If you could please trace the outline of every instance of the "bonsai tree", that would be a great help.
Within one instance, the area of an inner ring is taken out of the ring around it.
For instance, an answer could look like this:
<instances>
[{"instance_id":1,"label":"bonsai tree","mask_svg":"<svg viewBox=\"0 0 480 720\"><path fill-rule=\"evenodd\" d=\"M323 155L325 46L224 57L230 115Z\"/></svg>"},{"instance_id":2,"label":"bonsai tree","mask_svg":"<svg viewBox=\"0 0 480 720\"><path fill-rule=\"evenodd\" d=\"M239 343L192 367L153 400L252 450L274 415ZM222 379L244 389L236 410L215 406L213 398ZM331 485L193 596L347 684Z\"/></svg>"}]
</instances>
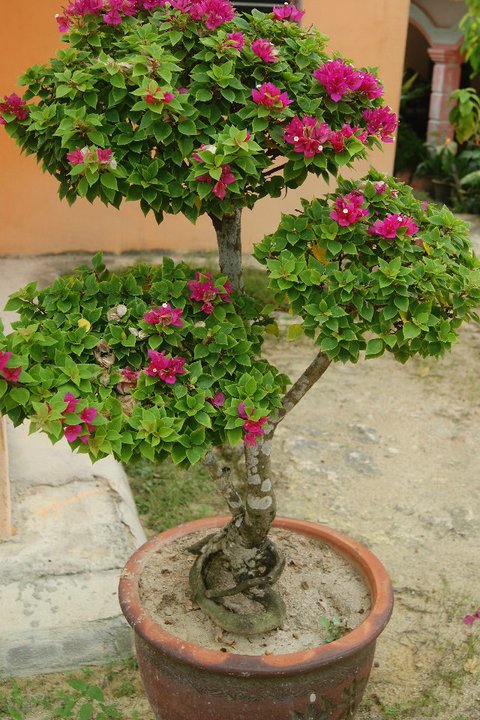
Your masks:
<instances>
[{"instance_id":1,"label":"bonsai tree","mask_svg":"<svg viewBox=\"0 0 480 720\"><path fill-rule=\"evenodd\" d=\"M428 207L416 200L409 188L374 171L360 181L338 179L338 188L324 198L303 203L303 211L282 217L278 230L255 246L255 256L266 268L270 287L303 321L290 329L291 338L306 333L319 348L314 360L294 385L261 356L262 340L272 326L271 308L263 308L243 293L240 223L241 209L300 185L311 172L328 180L380 142L391 142L398 123L393 112L382 103L382 86L372 71L326 55L324 35L298 25L302 13L292 5L279 6L269 14L238 15L226 0L73 0L56 21L68 44L47 66L35 66L24 74L25 95L6 97L0 107L5 128L26 152L35 154L45 170L58 178L60 194L71 203L81 196L119 207L123 200L139 201L144 213L153 212L160 224L164 213L182 213L192 221L207 213L218 237L219 276L165 259L161 267L138 266L118 275L107 270L98 254L91 264L39 291L34 282L11 297L7 306L21 315L9 334L0 336L0 410L18 424L26 418L54 442L65 436L73 449L96 460L110 454L125 462L136 456L188 465L203 461L224 493L232 518L226 526L192 549L197 555L190 577L195 600L222 628L245 633L263 632L280 625L286 608L273 588L285 561L268 534L277 509L269 459L276 428L334 361L353 362L390 352L402 363L414 355L439 356L455 342L460 324L472 318L480 296L479 268L467 240L467 228L445 208ZM244 447L244 484L233 483L218 448L226 443ZM222 599L242 592L263 606L258 613L240 615L227 608ZM231 574L226 586L218 580L223 567Z\"/></svg>"}]
</instances>

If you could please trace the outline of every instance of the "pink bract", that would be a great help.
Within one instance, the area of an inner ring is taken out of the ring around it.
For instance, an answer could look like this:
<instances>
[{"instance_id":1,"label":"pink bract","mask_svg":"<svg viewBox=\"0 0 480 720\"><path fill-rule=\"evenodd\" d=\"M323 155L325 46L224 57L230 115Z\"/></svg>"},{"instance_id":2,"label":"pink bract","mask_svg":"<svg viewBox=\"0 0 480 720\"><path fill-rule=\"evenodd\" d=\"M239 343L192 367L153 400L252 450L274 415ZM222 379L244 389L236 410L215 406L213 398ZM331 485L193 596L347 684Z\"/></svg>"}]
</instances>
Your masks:
<instances>
[{"instance_id":1,"label":"pink bract","mask_svg":"<svg viewBox=\"0 0 480 720\"><path fill-rule=\"evenodd\" d=\"M77 405L78 405L79 401L72 393L68 392L64 397L64 400L67 404L65 409L62 414L75 413Z\"/></svg>"},{"instance_id":2,"label":"pink bract","mask_svg":"<svg viewBox=\"0 0 480 720\"><path fill-rule=\"evenodd\" d=\"M332 100L339 102L345 94L359 89L362 79L357 71L351 66L341 59L336 59L327 62L312 73L320 84L324 86Z\"/></svg>"},{"instance_id":3,"label":"pink bract","mask_svg":"<svg viewBox=\"0 0 480 720\"><path fill-rule=\"evenodd\" d=\"M84 429L83 429L82 425L78 424L77 425L69 426L65 427L64 431L64 435L68 441L68 442L73 443L80 436Z\"/></svg>"},{"instance_id":4,"label":"pink bract","mask_svg":"<svg viewBox=\"0 0 480 720\"><path fill-rule=\"evenodd\" d=\"M26 119L28 115L28 109L25 101L20 98L16 93L13 93L8 96L4 96L3 102L0 102L0 113L4 112L12 114L19 120L22 121ZM2 121L0 124L7 124L3 117L0 117Z\"/></svg>"},{"instance_id":5,"label":"pink bract","mask_svg":"<svg viewBox=\"0 0 480 720\"><path fill-rule=\"evenodd\" d=\"M280 88L276 87L273 83L267 82L269 83L264 83L256 89L252 89L252 97L255 103L277 110L281 110L294 102L290 100L286 92L282 92Z\"/></svg>"},{"instance_id":6,"label":"pink bract","mask_svg":"<svg viewBox=\"0 0 480 720\"><path fill-rule=\"evenodd\" d=\"M102 148L97 148L97 157L99 162L102 163L107 163L107 164L111 161L112 157L112 152L111 148L101 149Z\"/></svg>"},{"instance_id":7,"label":"pink bract","mask_svg":"<svg viewBox=\"0 0 480 720\"><path fill-rule=\"evenodd\" d=\"M374 109L368 109L363 112L363 117L366 122L367 130L370 135L379 135L382 141L388 143L393 142L393 135L397 129L398 123L397 117L387 105L383 107Z\"/></svg>"},{"instance_id":8,"label":"pink bract","mask_svg":"<svg viewBox=\"0 0 480 720\"><path fill-rule=\"evenodd\" d=\"M177 375L185 374L186 370L184 369L185 359L181 357L171 358L166 357L165 352L158 352L154 350L148 350L148 356L150 359L150 365L145 369L145 373L152 377L157 377L167 384L171 385L175 384Z\"/></svg>"},{"instance_id":9,"label":"pink bract","mask_svg":"<svg viewBox=\"0 0 480 720\"><path fill-rule=\"evenodd\" d=\"M227 36L230 46L240 51L242 50L245 42L244 37L242 32L235 32L233 33L228 33Z\"/></svg>"},{"instance_id":10,"label":"pink bract","mask_svg":"<svg viewBox=\"0 0 480 720\"><path fill-rule=\"evenodd\" d=\"M277 61L279 53L278 49L269 40L263 39L256 39L251 46L253 52L262 60L267 63L273 63Z\"/></svg>"},{"instance_id":11,"label":"pink bract","mask_svg":"<svg viewBox=\"0 0 480 720\"><path fill-rule=\"evenodd\" d=\"M151 310L144 314L144 321L151 325L156 325L160 324L164 326L168 326L170 325L178 327L182 327L184 323L181 319L181 317L183 310L180 308L172 308L168 302L161 305L163 306L152 308Z\"/></svg>"},{"instance_id":12,"label":"pink bract","mask_svg":"<svg viewBox=\"0 0 480 720\"><path fill-rule=\"evenodd\" d=\"M296 22L300 22L302 18L306 11L299 10L295 5L291 4L285 4L282 6L275 6L272 11L274 16L274 20Z\"/></svg>"},{"instance_id":13,"label":"pink bract","mask_svg":"<svg viewBox=\"0 0 480 720\"><path fill-rule=\"evenodd\" d=\"M213 407L218 408L222 407L224 405L225 401L225 397L224 393L220 392L214 396L210 398L206 398L206 401L210 403Z\"/></svg>"},{"instance_id":14,"label":"pink bract","mask_svg":"<svg viewBox=\"0 0 480 720\"><path fill-rule=\"evenodd\" d=\"M388 214L384 220L378 220L370 226L368 232L372 235L378 235L388 239L393 239L397 237L398 230L402 228L406 228L406 234L410 236L414 235L419 229L419 227L411 217L394 214Z\"/></svg>"},{"instance_id":15,"label":"pink bract","mask_svg":"<svg viewBox=\"0 0 480 720\"><path fill-rule=\"evenodd\" d=\"M312 157L316 154L321 154L324 149L324 145L330 138L331 131L327 124L319 121L317 118L306 116L301 120L296 116L285 129L283 137L286 142L294 146L294 152L299 153L303 153L305 157Z\"/></svg>"},{"instance_id":16,"label":"pink bract","mask_svg":"<svg viewBox=\"0 0 480 720\"><path fill-rule=\"evenodd\" d=\"M356 223L369 213L368 209L362 207L364 200L364 196L360 193L355 191L336 199L334 210L330 213L330 217L340 225L345 227Z\"/></svg>"},{"instance_id":17,"label":"pink bract","mask_svg":"<svg viewBox=\"0 0 480 720\"><path fill-rule=\"evenodd\" d=\"M75 165L81 164L84 162L85 158L84 154L80 148L76 148L75 150L68 153L66 157L70 164Z\"/></svg>"},{"instance_id":18,"label":"pink bract","mask_svg":"<svg viewBox=\"0 0 480 720\"><path fill-rule=\"evenodd\" d=\"M229 0L193 0L192 5L189 11L192 19L204 21L207 28L211 30L215 29L224 23L232 20L235 15L235 11Z\"/></svg>"}]
</instances>

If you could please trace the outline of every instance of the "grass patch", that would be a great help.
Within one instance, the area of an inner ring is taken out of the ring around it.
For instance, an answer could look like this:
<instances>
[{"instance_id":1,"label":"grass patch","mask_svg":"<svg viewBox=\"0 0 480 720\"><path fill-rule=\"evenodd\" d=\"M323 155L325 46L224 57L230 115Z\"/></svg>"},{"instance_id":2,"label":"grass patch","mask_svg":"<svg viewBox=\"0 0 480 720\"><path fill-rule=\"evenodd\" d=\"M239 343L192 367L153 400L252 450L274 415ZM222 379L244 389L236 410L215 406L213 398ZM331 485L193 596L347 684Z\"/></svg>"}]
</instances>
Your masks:
<instances>
[{"instance_id":1,"label":"grass patch","mask_svg":"<svg viewBox=\"0 0 480 720\"><path fill-rule=\"evenodd\" d=\"M7 679L0 681L0 719L5 720L105 720L153 720L153 715L146 700L135 660L131 659L113 664L101 667L87 668L71 673L56 673L28 678Z\"/></svg>"},{"instance_id":2,"label":"grass patch","mask_svg":"<svg viewBox=\"0 0 480 720\"><path fill-rule=\"evenodd\" d=\"M224 502L208 472L199 464L187 470L178 467L169 461L157 464L144 460L129 464L126 469L141 521L146 532L160 532L184 522L224 512L226 510Z\"/></svg>"}]
</instances>

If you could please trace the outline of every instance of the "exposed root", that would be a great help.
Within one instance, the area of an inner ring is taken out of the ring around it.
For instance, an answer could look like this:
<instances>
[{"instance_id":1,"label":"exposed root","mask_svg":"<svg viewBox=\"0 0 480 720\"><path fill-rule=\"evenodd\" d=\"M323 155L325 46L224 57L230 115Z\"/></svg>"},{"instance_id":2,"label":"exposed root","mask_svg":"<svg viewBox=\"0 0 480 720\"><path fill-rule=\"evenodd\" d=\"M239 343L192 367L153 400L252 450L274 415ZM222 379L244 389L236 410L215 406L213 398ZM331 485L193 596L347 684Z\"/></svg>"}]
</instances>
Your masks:
<instances>
[{"instance_id":1,"label":"exposed root","mask_svg":"<svg viewBox=\"0 0 480 720\"><path fill-rule=\"evenodd\" d=\"M253 551L262 563L255 576L252 568L248 568L239 577L236 573L237 584L232 587L212 587L211 575L215 578L216 574L212 567L224 564L228 554L224 552L226 544L225 539L228 534L228 526L224 530L205 539L200 547L198 542L196 550L199 554L190 572L190 586L194 600L213 621L225 630L243 635L261 634L279 627L285 619L286 607L278 592L272 589L271 584L276 582L284 567L285 560L271 541L267 540L263 549ZM264 608L256 612L237 612L225 606L221 598L242 594L250 600L260 604ZM248 564L254 566L253 558Z\"/></svg>"}]
</instances>

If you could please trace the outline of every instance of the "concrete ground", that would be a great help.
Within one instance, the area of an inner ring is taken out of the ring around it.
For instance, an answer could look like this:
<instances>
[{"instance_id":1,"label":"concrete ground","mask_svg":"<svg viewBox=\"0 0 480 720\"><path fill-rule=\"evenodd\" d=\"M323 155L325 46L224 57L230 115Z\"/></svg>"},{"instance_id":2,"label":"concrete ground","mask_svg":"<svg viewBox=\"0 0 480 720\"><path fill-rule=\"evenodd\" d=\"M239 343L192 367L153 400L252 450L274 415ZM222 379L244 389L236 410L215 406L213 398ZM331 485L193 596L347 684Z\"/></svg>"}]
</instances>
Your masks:
<instances>
[{"instance_id":1,"label":"concrete ground","mask_svg":"<svg viewBox=\"0 0 480 720\"><path fill-rule=\"evenodd\" d=\"M121 465L109 458L92 465L87 456L72 454L66 440L54 446L42 434L28 435L28 426L17 427L7 426L14 534L10 539L0 543L0 605L2 609L0 625L0 675L28 675L67 669L131 654L131 634L118 606L117 587L119 574L127 558L145 539L137 514L126 476ZM2 278L0 305L2 309L8 295L35 278L44 284L80 262L79 256L65 256L1 258ZM13 320L13 314L4 312L2 316L7 323Z\"/></svg>"}]
</instances>

